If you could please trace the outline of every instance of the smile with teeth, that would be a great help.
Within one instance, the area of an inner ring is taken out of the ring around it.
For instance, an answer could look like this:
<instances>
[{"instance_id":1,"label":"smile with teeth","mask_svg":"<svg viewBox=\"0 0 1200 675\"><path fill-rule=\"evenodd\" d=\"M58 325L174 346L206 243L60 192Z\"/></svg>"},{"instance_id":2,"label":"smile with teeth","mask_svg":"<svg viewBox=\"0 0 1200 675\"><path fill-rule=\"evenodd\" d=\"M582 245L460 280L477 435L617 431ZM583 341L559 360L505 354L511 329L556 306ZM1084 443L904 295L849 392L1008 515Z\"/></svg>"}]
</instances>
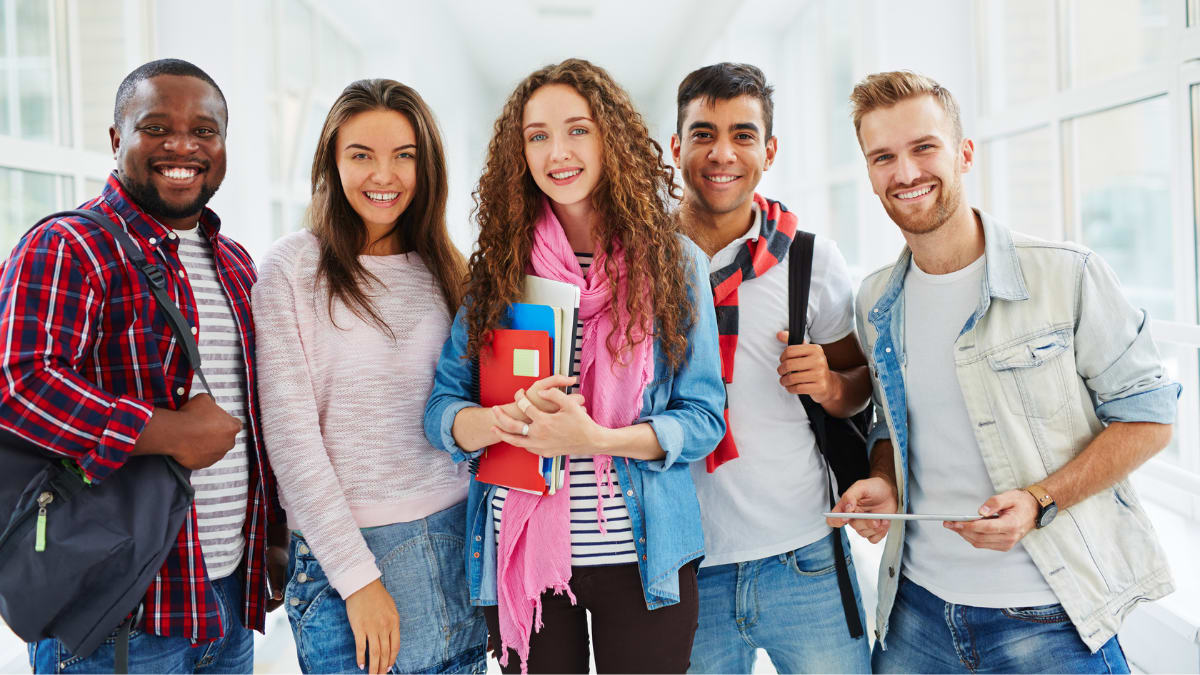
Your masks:
<instances>
[{"instance_id":1,"label":"smile with teeth","mask_svg":"<svg viewBox=\"0 0 1200 675\"><path fill-rule=\"evenodd\" d=\"M200 171L195 168L171 167L161 167L157 169L160 174L168 178L178 180L188 180L196 176Z\"/></svg>"},{"instance_id":2,"label":"smile with teeth","mask_svg":"<svg viewBox=\"0 0 1200 675\"><path fill-rule=\"evenodd\" d=\"M398 196L399 192L385 192L365 191L364 194L372 201L386 203L395 200Z\"/></svg>"},{"instance_id":3,"label":"smile with teeth","mask_svg":"<svg viewBox=\"0 0 1200 675\"><path fill-rule=\"evenodd\" d=\"M706 180L716 183L721 184L728 183L733 181L740 177L737 176L729 175L714 175L710 176L705 176Z\"/></svg>"},{"instance_id":4,"label":"smile with teeth","mask_svg":"<svg viewBox=\"0 0 1200 675\"><path fill-rule=\"evenodd\" d=\"M934 186L931 185L907 192L899 193L896 196L900 199L913 199L924 195L932 191L933 187Z\"/></svg>"},{"instance_id":5,"label":"smile with teeth","mask_svg":"<svg viewBox=\"0 0 1200 675\"><path fill-rule=\"evenodd\" d=\"M557 180L563 180L574 177L582 172L582 169L571 169L549 173L551 177Z\"/></svg>"}]
</instances>

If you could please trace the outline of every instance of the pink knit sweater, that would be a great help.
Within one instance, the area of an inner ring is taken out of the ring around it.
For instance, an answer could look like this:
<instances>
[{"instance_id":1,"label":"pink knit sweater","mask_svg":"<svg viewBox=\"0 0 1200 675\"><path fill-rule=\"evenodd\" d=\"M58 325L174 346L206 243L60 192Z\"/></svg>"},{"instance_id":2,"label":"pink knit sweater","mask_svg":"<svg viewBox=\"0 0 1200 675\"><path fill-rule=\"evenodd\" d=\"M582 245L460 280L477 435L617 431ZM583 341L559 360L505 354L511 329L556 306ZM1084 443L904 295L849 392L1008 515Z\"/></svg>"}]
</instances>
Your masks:
<instances>
[{"instance_id":1,"label":"pink knit sweater","mask_svg":"<svg viewBox=\"0 0 1200 675\"><path fill-rule=\"evenodd\" d=\"M336 591L344 598L380 576L380 571L358 528L418 520L465 500L468 482L465 466L455 466L448 455L431 447L423 434L422 418L440 352L452 321L431 273L417 255L361 256L360 260L383 284L370 290L375 306L394 334L394 339L335 300L331 322L324 287L313 288L318 256L317 240L305 230L278 240L264 262L252 296L256 328L257 382L266 448L278 480L280 496L291 528L300 529Z\"/></svg>"}]
</instances>

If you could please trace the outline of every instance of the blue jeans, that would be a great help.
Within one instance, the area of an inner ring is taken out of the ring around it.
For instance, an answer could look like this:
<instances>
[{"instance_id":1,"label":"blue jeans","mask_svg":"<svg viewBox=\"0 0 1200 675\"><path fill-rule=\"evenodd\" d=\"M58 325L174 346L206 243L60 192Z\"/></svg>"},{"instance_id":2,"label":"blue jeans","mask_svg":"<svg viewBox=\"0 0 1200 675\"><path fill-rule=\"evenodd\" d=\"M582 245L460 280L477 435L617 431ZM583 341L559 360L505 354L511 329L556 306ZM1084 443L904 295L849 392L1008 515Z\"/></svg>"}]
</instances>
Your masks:
<instances>
[{"instance_id":1,"label":"blue jeans","mask_svg":"<svg viewBox=\"0 0 1200 675\"><path fill-rule=\"evenodd\" d=\"M393 671L403 673L485 673L487 629L481 612L470 604L464 562L465 501L421 520L360 530L382 573L382 582L394 599L399 615L400 649ZM301 534L293 531L284 603L294 635L300 667L306 673L362 673L357 665L354 636L347 617L345 601L333 588Z\"/></svg>"},{"instance_id":2,"label":"blue jeans","mask_svg":"<svg viewBox=\"0 0 1200 675\"><path fill-rule=\"evenodd\" d=\"M160 636L144 632L140 626L135 626L130 635L129 660L129 673L249 673L253 671L253 632L242 625L243 600L241 574L235 573L212 582L219 601L219 613L225 635L213 641L193 646L189 638ZM30 663L35 673L113 673L116 636L115 631L87 658L75 657L59 640L51 638L28 644Z\"/></svg>"},{"instance_id":3,"label":"blue jeans","mask_svg":"<svg viewBox=\"0 0 1200 675\"><path fill-rule=\"evenodd\" d=\"M850 638L837 580L831 535L791 552L757 560L701 568L698 575L700 605L699 620L691 655L690 673L751 673L758 648L765 649L779 673L870 673L869 643L865 635L856 639ZM846 557L860 618L865 623L859 590L851 557ZM845 552L850 547L841 531Z\"/></svg>"},{"instance_id":4,"label":"blue jeans","mask_svg":"<svg viewBox=\"0 0 1200 675\"><path fill-rule=\"evenodd\" d=\"M886 650L876 643L872 661L876 673L1129 673L1129 667L1116 637L1111 638L1093 655L1079 636L1073 624L1060 604L1015 608L984 608L947 603L917 584L902 576L885 640Z\"/></svg>"}]
</instances>

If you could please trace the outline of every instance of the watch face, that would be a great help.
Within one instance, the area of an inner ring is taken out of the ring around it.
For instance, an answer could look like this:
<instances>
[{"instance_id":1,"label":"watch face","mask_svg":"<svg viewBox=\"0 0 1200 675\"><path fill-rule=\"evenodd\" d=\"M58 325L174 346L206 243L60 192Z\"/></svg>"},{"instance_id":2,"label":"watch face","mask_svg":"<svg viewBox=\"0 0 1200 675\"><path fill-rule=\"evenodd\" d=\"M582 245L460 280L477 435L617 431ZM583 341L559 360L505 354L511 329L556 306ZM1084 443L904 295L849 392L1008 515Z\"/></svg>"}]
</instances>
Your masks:
<instances>
[{"instance_id":1,"label":"watch face","mask_svg":"<svg viewBox=\"0 0 1200 675\"><path fill-rule=\"evenodd\" d=\"M1046 526L1052 522L1058 513L1058 509L1057 505L1053 503L1041 510L1038 520L1038 527L1041 528Z\"/></svg>"}]
</instances>

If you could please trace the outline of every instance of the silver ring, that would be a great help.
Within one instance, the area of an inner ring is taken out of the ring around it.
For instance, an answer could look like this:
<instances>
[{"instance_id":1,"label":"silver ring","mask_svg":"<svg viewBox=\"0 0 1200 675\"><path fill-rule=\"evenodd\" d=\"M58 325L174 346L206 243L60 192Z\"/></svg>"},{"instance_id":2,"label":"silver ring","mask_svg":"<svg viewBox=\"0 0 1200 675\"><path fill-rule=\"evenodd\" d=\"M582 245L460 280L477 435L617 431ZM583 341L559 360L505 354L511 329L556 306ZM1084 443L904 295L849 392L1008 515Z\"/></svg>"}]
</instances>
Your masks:
<instances>
[{"instance_id":1,"label":"silver ring","mask_svg":"<svg viewBox=\"0 0 1200 675\"><path fill-rule=\"evenodd\" d=\"M521 433L522 436L528 436L529 430L529 425L524 423Z\"/></svg>"}]
</instances>

